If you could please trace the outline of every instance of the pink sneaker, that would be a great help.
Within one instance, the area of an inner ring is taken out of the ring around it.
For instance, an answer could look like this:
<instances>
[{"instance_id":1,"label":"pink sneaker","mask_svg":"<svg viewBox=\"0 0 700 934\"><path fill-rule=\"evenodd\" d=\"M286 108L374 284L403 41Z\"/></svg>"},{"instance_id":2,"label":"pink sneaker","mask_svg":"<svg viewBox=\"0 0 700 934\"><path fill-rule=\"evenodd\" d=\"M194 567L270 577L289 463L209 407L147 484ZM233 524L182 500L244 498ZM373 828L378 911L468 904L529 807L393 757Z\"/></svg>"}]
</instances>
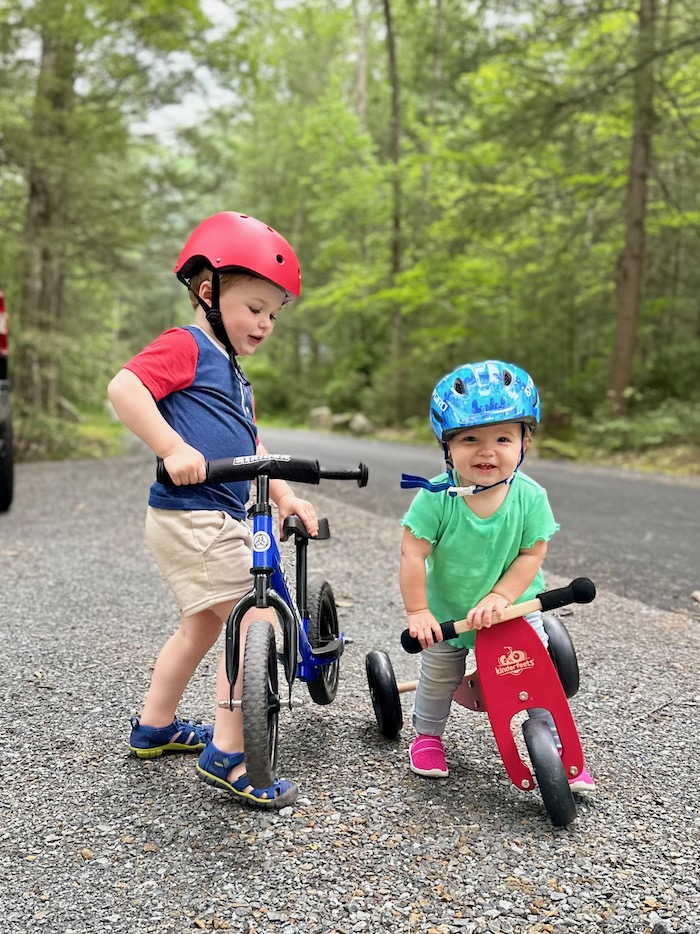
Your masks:
<instances>
[{"instance_id":1,"label":"pink sneaker","mask_svg":"<svg viewBox=\"0 0 700 934\"><path fill-rule=\"evenodd\" d=\"M584 766L580 774L569 779L569 784L572 791L582 793L592 792L596 790L595 781Z\"/></svg>"},{"instance_id":2,"label":"pink sneaker","mask_svg":"<svg viewBox=\"0 0 700 934\"><path fill-rule=\"evenodd\" d=\"M409 751L410 769L418 775L429 777L447 777L448 769L441 737L419 734L414 738Z\"/></svg>"}]
</instances>

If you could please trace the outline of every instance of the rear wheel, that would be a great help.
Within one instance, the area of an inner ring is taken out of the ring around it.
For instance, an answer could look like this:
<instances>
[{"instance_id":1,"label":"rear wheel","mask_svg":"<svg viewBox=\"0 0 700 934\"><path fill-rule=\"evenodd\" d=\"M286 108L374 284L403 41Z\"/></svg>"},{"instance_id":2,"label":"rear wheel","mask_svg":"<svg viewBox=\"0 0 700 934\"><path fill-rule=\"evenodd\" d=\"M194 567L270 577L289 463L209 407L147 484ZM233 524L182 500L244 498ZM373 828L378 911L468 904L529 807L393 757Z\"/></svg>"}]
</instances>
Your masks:
<instances>
[{"instance_id":1,"label":"rear wheel","mask_svg":"<svg viewBox=\"0 0 700 934\"><path fill-rule=\"evenodd\" d=\"M573 697L579 689L579 671L576 653L570 636L564 624L558 617L551 613L546 613L542 616L544 628L548 637L548 651L552 660L567 698Z\"/></svg>"},{"instance_id":2,"label":"rear wheel","mask_svg":"<svg viewBox=\"0 0 700 934\"><path fill-rule=\"evenodd\" d=\"M370 694L375 714L380 731L386 739L396 739L403 725L403 717L398 688L391 661L387 652L375 650L368 653L366 657L366 670Z\"/></svg>"},{"instance_id":3,"label":"rear wheel","mask_svg":"<svg viewBox=\"0 0 700 934\"><path fill-rule=\"evenodd\" d=\"M310 582L307 589L308 598L308 639L312 648L318 648L340 637L336 603L331 586L327 581L318 579ZM319 666L318 675L314 680L307 682L308 691L312 700L318 705L328 705L334 700L338 689L340 659L336 658L333 662Z\"/></svg>"},{"instance_id":4,"label":"rear wheel","mask_svg":"<svg viewBox=\"0 0 700 934\"><path fill-rule=\"evenodd\" d=\"M242 712L246 770L251 784L258 788L268 788L275 781L278 737L278 720L280 705L278 689L277 656L274 629L271 623L265 620L255 620L248 626L244 655L241 708Z\"/></svg>"},{"instance_id":5,"label":"rear wheel","mask_svg":"<svg viewBox=\"0 0 700 934\"><path fill-rule=\"evenodd\" d=\"M523 734L537 782L546 809L553 826L566 826L576 818L577 813L574 799L561 758L549 725L542 720L528 719L523 724Z\"/></svg>"}]
</instances>

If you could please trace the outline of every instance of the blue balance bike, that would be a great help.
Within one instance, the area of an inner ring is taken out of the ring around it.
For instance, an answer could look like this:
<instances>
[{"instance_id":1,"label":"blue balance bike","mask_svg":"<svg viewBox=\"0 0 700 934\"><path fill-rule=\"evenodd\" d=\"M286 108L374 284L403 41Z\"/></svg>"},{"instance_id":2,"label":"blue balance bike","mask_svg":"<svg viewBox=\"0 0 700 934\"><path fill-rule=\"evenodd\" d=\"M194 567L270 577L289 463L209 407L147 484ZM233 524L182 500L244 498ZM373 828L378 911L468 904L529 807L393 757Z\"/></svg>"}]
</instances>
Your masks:
<instances>
[{"instance_id":1,"label":"blue balance bike","mask_svg":"<svg viewBox=\"0 0 700 934\"><path fill-rule=\"evenodd\" d=\"M252 455L247 457L223 458L207 462L207 484L255 479L257 497L248 512L253 521L253 587L234 607L227 621L225 639L226 667L230 688L229 698L219 700L219 706L242 711L246 767L252 786L265 788L273 784L277 773L278 721L280 708L299 706L299 701L292 701L292 685L296 678L306 683L312 702L322 705L333 703L338 687L340 658L349 639L339 630L336 604L331 585L318 575L307 579L307 542L331 538L328 521L321 517L317 536L311 537L298 516L286 517L281 541L294 540L296 576L294 588L287 575L274 534L269 485L271 478L317 485L322 479L356 481L361 488L367 484L368 472L364 463L354 470L332 470L321 467L317 461L282 455ZM275 610L281 631L281 647L279 652L274 625L267 619L253 620L248 627L243 655L242 692L240 699L233 696L234 686L238 679L241 643L240 628L244 615L251 609L269 609ZM279 694L278 663L283 667L288 690L286 699ZM169 482L163 463L158 463L158 481Z\"/></svg>"}]
</instances>

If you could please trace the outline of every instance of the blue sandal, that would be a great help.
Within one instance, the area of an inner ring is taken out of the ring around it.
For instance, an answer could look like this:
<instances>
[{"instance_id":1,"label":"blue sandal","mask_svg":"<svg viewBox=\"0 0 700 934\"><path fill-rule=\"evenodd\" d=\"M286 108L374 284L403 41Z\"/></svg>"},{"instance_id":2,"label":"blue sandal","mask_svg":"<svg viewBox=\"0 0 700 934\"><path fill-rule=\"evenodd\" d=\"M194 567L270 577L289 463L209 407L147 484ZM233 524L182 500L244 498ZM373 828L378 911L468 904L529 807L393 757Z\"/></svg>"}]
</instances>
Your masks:
<instances>
[{"instance_id":1,"label":"blue sandal","mask_svg":"<svg viewBox=\"0 0 700 934\"><path fill-rule=\"evenodd\" d=\"M209 784L227 791L248 805L262 809L280 809L295 802L299 790L295 782L283 779L276 779L270 787L265 789L249 788L251 784L248 777L245 773L233 782L229 782L227 777L232 768L242 763L245 757L244 753L223 753L211 742L200 755L196 768L199 779Z\"/></svg>"},{"instance_id":2,"label":"blue sandal","mask_svg":"<svg viewBox=\"0 0 700 934\"><path fill-rule=\"evenodd\" d=\"M201 752L212 739L213 735L213 726L193 723L176 719L168 726L159 728L142 725L138 718L131 718L132 730L129 743L131 752L140 758L156 758L167 752Z\"/></svg>"}]
</instances>

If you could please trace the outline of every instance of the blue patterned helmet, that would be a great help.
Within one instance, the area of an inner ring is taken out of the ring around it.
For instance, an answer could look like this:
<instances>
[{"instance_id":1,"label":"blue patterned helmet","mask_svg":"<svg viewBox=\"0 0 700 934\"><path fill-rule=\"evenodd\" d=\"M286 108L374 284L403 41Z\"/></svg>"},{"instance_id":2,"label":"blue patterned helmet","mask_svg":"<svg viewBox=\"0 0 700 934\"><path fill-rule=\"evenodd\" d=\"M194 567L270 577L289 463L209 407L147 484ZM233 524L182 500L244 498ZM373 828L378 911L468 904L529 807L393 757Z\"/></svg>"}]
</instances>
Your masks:
<instances>
[{"instance_id":1,"label":"blue patterned helmet","mask_svg":"<svg viewBox=\"0 0 700 934\"><path fill-rule=\"evenodd\" d=\"M430 410L430 419L433 430L439 441L444 442L456 433L464 429L515 421L522 422L532 427L536 426L540 419L540 402L537 388L528 373L516 365L495 360L463 365L441 379L433 391Z\"/></svg>"}]
</instances>

